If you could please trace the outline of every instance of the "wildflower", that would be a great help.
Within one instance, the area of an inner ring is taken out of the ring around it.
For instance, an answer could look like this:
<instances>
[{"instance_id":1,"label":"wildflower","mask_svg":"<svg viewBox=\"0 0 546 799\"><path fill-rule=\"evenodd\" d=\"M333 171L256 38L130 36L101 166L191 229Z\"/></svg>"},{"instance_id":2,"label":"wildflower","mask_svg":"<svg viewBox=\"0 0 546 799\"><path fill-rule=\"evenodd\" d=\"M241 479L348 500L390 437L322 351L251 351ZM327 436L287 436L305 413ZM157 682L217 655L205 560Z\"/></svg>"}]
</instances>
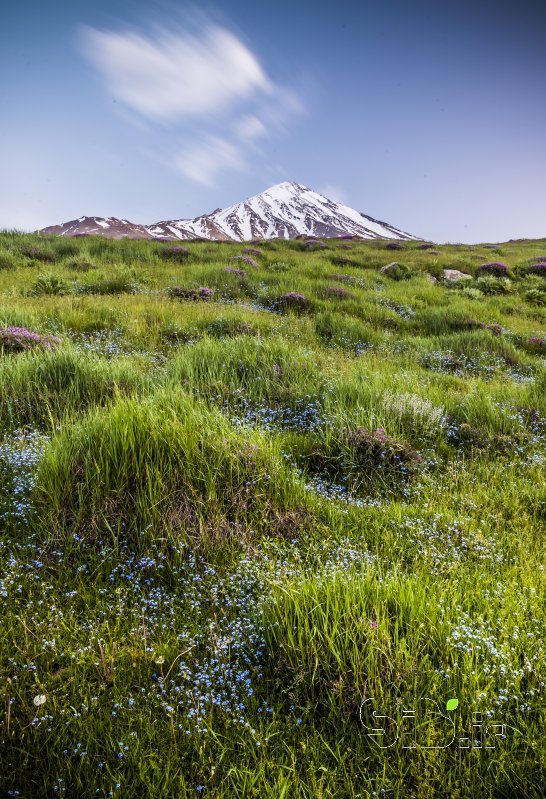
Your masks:
<instances>
[{"instance_id":1,"label":"wildflower","mask_svg":"<svg viewBox=\"0 0 546 799\"><path fill-rule=\"evenodd\" d=\"M46 703L46 696L42 694L38 695L36 695L33 700L33 704L37 707L39 707Z\"/></svg>"}]
</instances>

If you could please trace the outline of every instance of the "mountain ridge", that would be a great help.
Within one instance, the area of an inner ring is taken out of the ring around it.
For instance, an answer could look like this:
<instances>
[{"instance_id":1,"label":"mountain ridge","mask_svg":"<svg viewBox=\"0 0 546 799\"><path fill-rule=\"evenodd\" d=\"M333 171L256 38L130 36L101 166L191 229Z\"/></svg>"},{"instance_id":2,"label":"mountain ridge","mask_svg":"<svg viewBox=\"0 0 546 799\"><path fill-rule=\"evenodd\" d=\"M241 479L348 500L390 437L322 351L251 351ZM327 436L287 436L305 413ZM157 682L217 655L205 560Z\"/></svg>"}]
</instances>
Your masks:
<instances>
[{"instance_id":1,"label":"mountain ridge","mask_svg":"<svg viewBox=\"0 0 546 799\"><path fill-rule=\"evenodd\" d=\"M43 228L40 232L67 236L98 235L109 238L141 238L177 240L192 240L198 238L220 241L247 241L255 239L295 238L299 236L338 237L348 235L366 239L379 238L417 240L415 236L345 205L331 200L302 184L286 181L275 185L258 194L227 207L189 219L164 220L150 225L137 224L113 217L84 216L64 223Z\"/></svg>"}]
</instances>

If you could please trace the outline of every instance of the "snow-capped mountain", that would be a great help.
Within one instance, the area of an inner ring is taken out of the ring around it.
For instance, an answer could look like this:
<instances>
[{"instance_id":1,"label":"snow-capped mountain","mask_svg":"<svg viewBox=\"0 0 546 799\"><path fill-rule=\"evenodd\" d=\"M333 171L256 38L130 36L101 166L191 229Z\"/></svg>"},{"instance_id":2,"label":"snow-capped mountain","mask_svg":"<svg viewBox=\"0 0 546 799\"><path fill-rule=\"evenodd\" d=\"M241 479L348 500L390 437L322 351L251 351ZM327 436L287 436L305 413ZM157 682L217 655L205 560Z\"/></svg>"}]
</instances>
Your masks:
<instances>
[{"instance_id":1,"label":"snow-capped mountain","mask_svg":"<svg viewBox=\"0 0 546 799\"><path fill-rule=\"evenodd\" d=\"M145 226L112 217L83 216L77 219L57 225L44 228L39 232L68 236L100 235L104 237L117 239L122 238L150 238L151 235Z\"/></svg>"},{"instance_id":2,"label":"snow-capped mountain","mask_svg":"<svg viewBox=\"0 0 546 799\"><path fill-rule=\"evenodd\" d=\"M136 225L126 221L111 218L85 217L62 225L45 228L43 232L65 235L91 234L112 237L188 239L203 238L213 240L238 241L278 238L290 239L300 236L334 237L348 235L365 238L416 239L416 237L334 201L300 184L292 182L283 182L272 187L263 192L235 205L189 220L162 221L148 226Z\"/></svg>"}]
</instances>

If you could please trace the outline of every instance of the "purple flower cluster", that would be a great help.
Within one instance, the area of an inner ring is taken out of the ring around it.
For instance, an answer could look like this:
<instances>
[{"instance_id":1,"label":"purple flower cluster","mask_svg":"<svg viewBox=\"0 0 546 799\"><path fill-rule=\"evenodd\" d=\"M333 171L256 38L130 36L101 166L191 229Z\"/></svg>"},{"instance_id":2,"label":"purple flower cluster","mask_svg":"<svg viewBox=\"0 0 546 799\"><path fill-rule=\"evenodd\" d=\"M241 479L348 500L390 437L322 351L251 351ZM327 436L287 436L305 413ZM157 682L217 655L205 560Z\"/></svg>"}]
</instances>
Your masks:
<instances>
[{"instance_id":1,"label":"purple flower cluster","mask_svg":"<svg viewBox=\"0 0 546 799\"><path fill-rule=\"evenodd\" d=\"M527 341L528 348L533 352L539 354L546 354L546 338L537 336L531 336Z\"/></svg>"},{"instance_id":2,"label":"purple flower cluster","mask_svg":"<svg viewBox=\"0 0 546 799\"><path fill-rule=\"evenodd\" d=\"M301 293L295 292L289 292L279 296L276 300L275 305L278 306L282 309L291 309L300 312L308 310L311 306L311 301Z\"/></svg>"},{"instance_id":3,"label":"purple flower cluster","mask_svg":"<svg viewBox=\"0 0 546 799\"><path fill-rule=\"evenodd\" d=\"M327 286L322 290L321 295L326 298L348 299L353 297L353 295L343 287L335 286Z\"/></svg>"},{"instance_id":4,"label":"purple flower cluster","mask_svg":"<svg viewBox=\"0 0 546 799\"><path fill-rule=\"evenodd\" d=\"M246 273L244 269L241 269L233 267L228 266L224 268L224 271L232 274L238 277L245 277Z\"/></svg>"},{"instance_id":5,"label":"purple flower cluster","mask_svg":"<svg viewBox=\"0 0 546 799\"><path fill-rule=\"evenodd\" d=\"M243 256L239 255L240 256L234 256L229 259L231 260L238 261L254 268L259 268L259 264L253 259L247 256Z\"/></svg>"},{"instance_id":6,"label":"purple flower cluster","mask_svg":"<svg viewBox=\"0 0 546 799\"><path fill-rule=\"evenodd\" d=\"M546 278L546 262L541 262L539 263L535 263L528 267L527 272L531 274L536 274Z\"/></svg>"},{"instance_id":7,"label":"purple flower cluster","mask_svg":"<svg viewBox=\"0 0 546 799\"><path fill-rule=\"evenodd\" d=\"M47 349L51 349L62 342L62 339L52 336L43 335L25 328L17 327L8 327L6 328L0 328L0 352L10 352L14 353L27 351L37 346Z\"/></svg>"},{"instance_id":8,"label":"purple flower cluster","mask_svg":"<svg viewBox=\"0 0 546 799\"><path fill-rule=\"evenodd\" d=\"M248 247L243 250L244 254L253 256L258 257L263 257L263 252L259 249L252 247Z\"/></svg>"},{"instance_id":9,"label":"purple flower cluster","mask_svg":"<svg viewBox=\"0 0 546 799\"><path fill-rule=\"evenodd\" d=\"M480 265L476 270L477 274L484 275L490 275L496 277L506 277L508 274L508 267L506 264L499 262L488 262Z\"/></svg>"}]
</instances>

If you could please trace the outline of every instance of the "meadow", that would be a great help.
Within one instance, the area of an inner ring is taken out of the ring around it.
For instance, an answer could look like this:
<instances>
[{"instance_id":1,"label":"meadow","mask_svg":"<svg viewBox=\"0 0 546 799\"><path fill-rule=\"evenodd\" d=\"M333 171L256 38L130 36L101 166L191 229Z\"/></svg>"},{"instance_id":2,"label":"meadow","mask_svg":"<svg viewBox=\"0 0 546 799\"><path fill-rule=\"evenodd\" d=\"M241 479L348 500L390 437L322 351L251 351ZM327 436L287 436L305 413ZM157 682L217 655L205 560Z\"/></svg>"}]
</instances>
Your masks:
<instances>
[{"instance_id":1,"label":"meadow","mask_svg":"<svg viewBox=\"0 0 546 799\"><path fill-rule=\"evenodd\" d=\"M70 239L5 232L0 238L0 795L8 797L194 797L456 799L543 797L546 783L546 653L545 648L546 240L470 246L329 239L235 243ZM443 270L458 270L468 277L448 280Z\"/></svg>"}]
</instances>

